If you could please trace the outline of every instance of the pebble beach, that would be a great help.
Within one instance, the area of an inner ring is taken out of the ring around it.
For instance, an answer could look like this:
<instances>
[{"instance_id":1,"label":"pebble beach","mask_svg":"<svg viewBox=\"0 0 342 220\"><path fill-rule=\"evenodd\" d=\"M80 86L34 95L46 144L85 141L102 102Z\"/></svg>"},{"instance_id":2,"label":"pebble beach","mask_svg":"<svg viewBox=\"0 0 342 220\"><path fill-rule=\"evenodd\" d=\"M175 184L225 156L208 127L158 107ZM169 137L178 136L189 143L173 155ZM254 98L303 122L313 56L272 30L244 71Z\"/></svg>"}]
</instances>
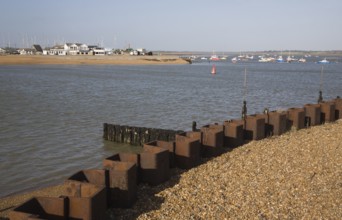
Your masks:
<instances>
[{"instance_id":1,"label":"pebble beach","mask_svg":"<svg viewBox=\"0 0 342 220\"><path fill-rule=\"evenodd\" d=\"M342 219L342 119L335 122L296 131L292 130L280 136L267 138L260 141L253 141L235 149L229 150L217 158L203 159L202 164L197 167L187 171L173 168L171 180L154 188L144 184L139 185L138 198L134 206L130 209L108 209L107 214L108 219ZM10 210L33 196L58 196L63 194L63 186L54 186L29 192L0 199L0 218L6 219Z\"/></svg>"},{"instance_id":2,"label":"pebble beach","mask_svg":"<svg viewBox=\"0 0 342 220\"><path fill-rule=\"evenodd\" d=\"M145 186L141 186L136 205L131 209L112 209L109 214L117 219L337 219L341 219L342 213L342 119L337 122L295 131L291 131L281 136L268 138L260 141L253 141L213 159L206 161L201 165L186 172L176 171L170 182L158 187L152 188Z\"/></svg>"}]
</instances>

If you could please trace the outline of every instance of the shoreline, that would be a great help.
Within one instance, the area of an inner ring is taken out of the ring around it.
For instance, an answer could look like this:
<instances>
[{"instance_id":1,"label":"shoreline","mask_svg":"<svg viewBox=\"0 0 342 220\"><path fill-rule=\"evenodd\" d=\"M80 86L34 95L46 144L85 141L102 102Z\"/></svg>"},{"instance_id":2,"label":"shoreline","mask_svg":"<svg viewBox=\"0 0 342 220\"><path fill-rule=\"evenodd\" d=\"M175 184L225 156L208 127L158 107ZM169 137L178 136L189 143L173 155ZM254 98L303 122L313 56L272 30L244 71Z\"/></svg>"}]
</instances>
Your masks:
<instances>
[{"instance_id":1,"label":"shoreline","mask_svg":"<svg viewBox=\"0 0 342 220\"><path fill-rule=\"evenodd\" d=\"M253 141L209 160L190 170L173 170L174 174L169 181L154 188L146 185L139 185L139 197L132 209L110 209L108 214L116 219L159 219L162 215L165 219L180 218L190 218L195 216L205 219L221 219L225 217L250 219L259 217L263 219L284 218L324 218L333 219L342 214L342 185L341 178L342 150L340 142L342 138L342 119L338 121L295 131L290 131L280 136L274 136L258 141ZM6 218L10 210L30 198L36 196L57 196L62 195L64 190L62 185L57 185L6 197L0 199L0 218Z\"/></svg>"},{"instance_id":2,"label":"shoreline","mask_svg":"<svg viewBox=\"0 0 342 220\"><path fill-rule=\"evenodd\" d=\"M158 65L181 64L188 64L188 62L183 59L176 56L168 55L139 56L123 55L89 56L84 55L70 56L72 55L62 56L40 55L0 55L0 66L5 65Z\"/></svg>"}]
</instances>

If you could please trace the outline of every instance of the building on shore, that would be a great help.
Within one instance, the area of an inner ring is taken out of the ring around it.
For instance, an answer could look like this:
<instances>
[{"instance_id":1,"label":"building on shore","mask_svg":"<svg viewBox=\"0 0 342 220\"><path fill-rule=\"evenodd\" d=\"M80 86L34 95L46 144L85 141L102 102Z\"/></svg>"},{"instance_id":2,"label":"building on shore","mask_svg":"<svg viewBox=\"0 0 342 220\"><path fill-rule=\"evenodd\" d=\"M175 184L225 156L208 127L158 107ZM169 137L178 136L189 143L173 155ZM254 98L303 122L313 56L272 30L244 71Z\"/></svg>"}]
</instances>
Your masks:
<instances>
[{"instance_id":1,"label":"building on shore","mask_svg":"<svg viewBox=\"0 0 342 220\"><path fill-rule=\"evenodd\" d=\"M100 56L116 54L144 55L152 55L152 52L147 52L146 49L142 48L135 49L131 48L124 50L118 49L116 50L108 48L101 47L97 45L89 45L82 43L66 43L64 44L57 44L51 47L47 47L43 49L39 44L35 44L30 48L10 48L8 47L4 48L0 48L0 54L9 54L32 55L54 55L60 56L73 55L96 56Z\"/></svg>"},{"instance_id":2,"label":"building on shore","mask_svg":"<svg viewBox=\"0 0 342 220\"><path fill-rule=\"evenodd\" d=\"M80 43L66 43L63 45L56 45L51 48L45 48L44 52L42 53L45 55L105 55L105 49L101 47L98 46L88 45Z\"/></svg>"}]
</instances>

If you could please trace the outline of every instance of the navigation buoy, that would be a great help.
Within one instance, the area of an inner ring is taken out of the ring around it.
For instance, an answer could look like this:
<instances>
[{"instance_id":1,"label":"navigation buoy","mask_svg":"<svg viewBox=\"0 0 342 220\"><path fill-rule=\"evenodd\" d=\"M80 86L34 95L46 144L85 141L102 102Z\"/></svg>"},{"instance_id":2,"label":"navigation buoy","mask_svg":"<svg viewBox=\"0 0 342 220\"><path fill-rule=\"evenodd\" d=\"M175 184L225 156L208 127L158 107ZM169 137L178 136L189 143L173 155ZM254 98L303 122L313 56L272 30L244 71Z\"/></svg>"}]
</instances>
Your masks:
<instances>
[{"instance_id":1,"label":"navigation buoy","mask_svg":"<svg viewBox=\"0 0 342 220\"><path fill-rule=\"evenodd\" d=\"M216 73L216 67L214 63L211 70L211 74L215 75Z\"/></svg>"}]
</instances>

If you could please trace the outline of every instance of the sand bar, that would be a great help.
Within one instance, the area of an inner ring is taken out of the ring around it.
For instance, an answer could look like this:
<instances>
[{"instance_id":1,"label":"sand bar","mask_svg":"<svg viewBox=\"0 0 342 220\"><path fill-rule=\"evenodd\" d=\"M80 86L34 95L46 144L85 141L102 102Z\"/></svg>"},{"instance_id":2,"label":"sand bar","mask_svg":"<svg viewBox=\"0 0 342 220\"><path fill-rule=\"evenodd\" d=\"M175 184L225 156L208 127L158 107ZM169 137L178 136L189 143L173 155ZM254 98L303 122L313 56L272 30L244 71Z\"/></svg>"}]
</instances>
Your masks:
<instances>
[{"instance_id":1,"label":"sand bar","mask_svg":"<svg viewBox=\"0 0 342 220\"><path fill-rule=\"evenodd\" d=\"M55 64L58 65L121 65L138 65L177 64L188 64L188 62L176 56L168 55L140 56L121 55L101 56L55 56L33 55L0 55L0 65L44 65L42 64L51 65Z\"/></svg>"}]
</instances>

